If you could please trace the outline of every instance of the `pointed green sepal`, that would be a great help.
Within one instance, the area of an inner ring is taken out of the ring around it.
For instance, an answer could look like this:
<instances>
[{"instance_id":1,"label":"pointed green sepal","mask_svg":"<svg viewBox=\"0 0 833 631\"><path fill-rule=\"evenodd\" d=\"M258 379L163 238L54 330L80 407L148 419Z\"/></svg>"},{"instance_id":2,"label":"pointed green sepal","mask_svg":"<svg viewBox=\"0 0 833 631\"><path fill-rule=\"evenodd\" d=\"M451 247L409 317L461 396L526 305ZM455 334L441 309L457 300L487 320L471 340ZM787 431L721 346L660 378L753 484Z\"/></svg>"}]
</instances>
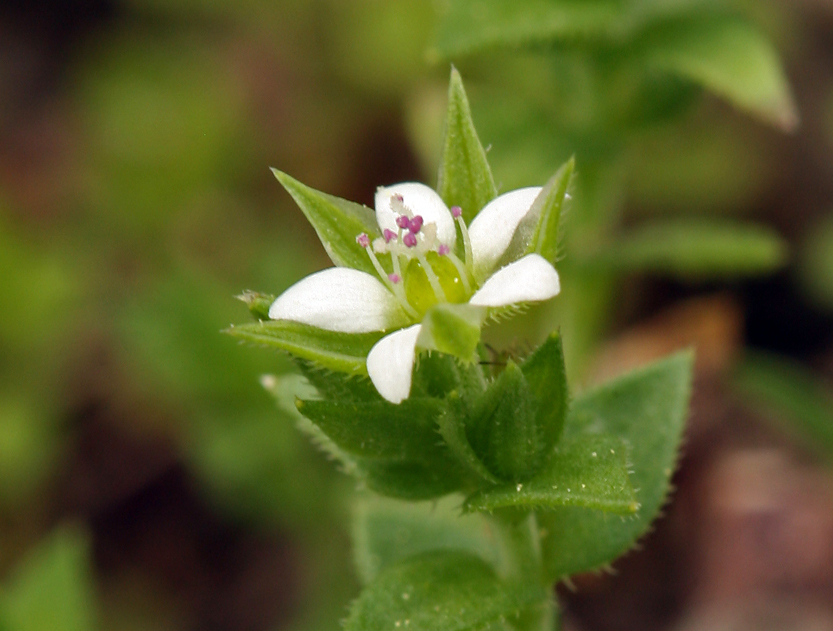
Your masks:
<instances>
[{"instance_id":1,"label":"pointed green sepal","mask_svg":"<svg viewBox=\"0 0 833 631\"><path fill-rule=\"evenodd\" d=\"M235 297L246 304L252 316L259 321L269 320L268 312L271 305L274 301L276 296L269 294L265 294L249 290L245 290L241 294Z\"/></svg>"},{"instance_id":2,"label":"pointed green sepal","mask_svg":"<svg viewBox=\"0 0 833 631\"><path fill-rule=\"evenodd\" d=\"M437 191L449 208L459 206L462 210L462 217L469 224L476 214L490 201L496 197L497 191L484 149L477 135L471 115L470 107L459 72L452 67L449 87L445 134L438 178Z\"/></svg>"},{"instance_id":3,"label":"pointed green sepal","mask_svg":"<svg viewBox=\"0 0 833 631\"><path fill-rule=\"evenodd\" d=\"M466 433L466 415L463 402L457 393L453 391L447 400L448 406L438 418L439 432L451 451L458 459L464 465L481 479L491 484L496 484L500 481L486 466L473 449Z\"/></svg>"},{"instance_id":4,"label":"pointed green sepal","mask_svg":"<svg viewBox=\"0 0 833 631\"><path fill-rule=\"evenodd\" d=\"M575 161L572 157L552 177L546 184L536 198L527 216L517 231L522 234L527 231L528 222L535 222L531 232L532 236L526 248L525 254L535 253L540 255L554 265L558 257L559 237L565 202L569 199L568 195L574 175Z\"/></svg>"},{"instance_id":5,"label":"pointed green sepal","mask_svg":"<svg viewBox=\"0 0 833 631\"><path fill-rule=\"evenodd\" d=\"M465 511L492 511L499 508L516 507L534 509L549 509L558 507L575 506L622 514L634 513L639 507L627 473L627 448L622 440L613 436L600 434L583 436L564 441L557 446L548 465L524 483L508 483L480 490L468 498L464 504Z\"/></svg>"},{"instance_id":6,"label":"pointed green sepal","mask_svg":"<svg viewBox=\"0 0 833 631\"><path fill-rule=\"evenodd\" d=\"M384 335L380 332L357 334L351 334L329 331L301 323L282 320L276 320L229 327L225 332L243 341L288 352L295 357L311 361L331 370L351 374L366 374L366 357L373 345Z\"/></svg>"},{"instance_id":7,"label":"pointed green sepal","mask_svg":"<svg viewBox=\"0 0 833 631\"><path fill-rule=\"evenodd\" d=\"M437 351L455 356L465 361L470 361L474 359L477 346L480 340L481 328L488 312L486 308L465 304L458 304L440 303L431 308L423 318L421 330L417 343L418 347Z\"/></svg>"},{"instance_id":8,"label":"pointed green sepal","mask_svg":"<svg viewBox=\"0 0 833 631\"><path fill-rule=\"evenodd\" d=\"M531 476L541 466L544 457L541 433L536 421L537 401L519 366L509 360L505 369L492 384L472 411L467 434L474 451L493 475L502 480L519 481Z\"/></svg>"},{"instance_id":9,"label":"pointed green sepal","mask_svg":"<svg viewBox=\"0 0 833 631\"><path fill-rule=\"evenodd\" d=\"M364 232L372 239L380 235L374 211L362 205L321 192L309 187L280 171L272 169L274 175L296 202L316 231L327 253L335 265L357 269L376 276L377 273L366 251L356 241L357 237Z\"/></svg>"},{"instance_id":10,"label":"pointed green sepal","mask_svg":"<svg viewBox=\"0 0 833 631\"><path fill-rule=\"evenodd\" d=\"M521 369L532 392L538 403L536 414L536 422L541 438L541 449L548 454L561 436L568 407L568 390L561 334L556 332L550 335L548 339L531 355L521 364Z\"/></svg>"}]
</instances>

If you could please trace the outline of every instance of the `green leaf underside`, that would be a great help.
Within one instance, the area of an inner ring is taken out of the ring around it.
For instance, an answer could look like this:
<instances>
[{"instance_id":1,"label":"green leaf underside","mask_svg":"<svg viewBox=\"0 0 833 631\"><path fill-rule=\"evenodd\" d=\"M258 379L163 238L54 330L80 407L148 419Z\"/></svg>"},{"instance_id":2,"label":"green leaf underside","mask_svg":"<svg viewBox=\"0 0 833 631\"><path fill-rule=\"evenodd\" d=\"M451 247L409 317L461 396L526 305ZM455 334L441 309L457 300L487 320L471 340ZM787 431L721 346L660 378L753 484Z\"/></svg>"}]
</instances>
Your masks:
<instances>
[{"instance_id":1,"label":"green leaf underside","mask_svg":"<svg viewBox=\"0 0 833 631\"><path fill-rule=\"evenodd\" d=\"M486 562L476 556L460 551L442 551L428 553L414 557L382 571L353 604L344 626L346 631L389 631L393 629L410 629L414 631L477 631L506 628L506 622L515 619L521 610L548 597L547 591L534 586L520 586L501 582Z\"/></svg>"},{"instance_id":2,"label":"green leaf underside","mask_svg":"<svg viewBox=\"0 0 833 631\"><path fill-rule=\"evenodd\" d=\"M670 220L634 229L619 238L602 252L587 260L592 264L601 264L615 269L647 271L694 279L735 277L768 273L783 265L786 260L786 244L775 231L763 226L735 221Z\"/></svg>"},{"instance_id":3,"label":"green leaf underside","mask_svg":"<svg viewBox=\"0 0 833 631\"><path fill-rule=\"evenodd\" d=\"M562 220L562 213L566 197L571 185L575 168L575 161L573 157L563 165L547 183L533 203L529 216L537 217L537 222L526 253L537 253L555 265L558 255L559 239Z\"/></svg>"},{"instance_id":4,"label":"green leaf underside","mask_svg":"<svg viewBox=\"0 0 833 631\"><path fill-rule=\"evenodd\" d=\"M339 401L298 400L296 404L300 413L314 422L340 447L351 454L365 458L378 458L390 460L415 460L435 452L441 440L436 431L436 419L443 407L441 402L430 399L408 399L397 405L383 401L358 403Z\"/></svg>"},{"instance_id":5,"label":"green leaf underside","mask_svg":"<svg viewBox=\"0 0 833 631\"><path fill-rule=\"evenodd\" d=\"M458 304L440 303L429 310L423 319L417 346L421 348L434 350L455 356L465 361L471 361L475 355L475 351L480 340L481 328L487 314L487 309L467 304Z\"/></svg>"},{"instance_id":6,"label":"green leaf underside","mask_svg":"<svg viewBox=\"0 0 833 631\"><path fill-rule=\"evenodd\" d=\"M498 563L500 555L492 532L486 519L480 514L461 515L460 507L462 500L461 496L454 495L432 502L412 503L374 497L364 497L357 504L354 511L352 530L354 555L359 576L367 584L382 570L406 558L425 552L439 550L452 550L465 551L478 556L493 566Z\"/></svg>"},{"instance_id":7,"label":"green leaf underside","mask_svg":"<svg viewBox=\"0 0 833 631\"><path fill-rule=\"evenodd\" d=\"M449 88L445 135L439 170L437 189L439 194L449 208L459 206L462 210L464 220L468 225L478 212L490 201L496 197L497 191L485 152L477 135L471 115L470 108L459 72L452 68Z\"/></svg>"},{"instance_id":8,"label":"green leaf underside","mask_svg":"<svg viewBox=\"0 0 833 631\"><path fill-rule=\"evenodd\" d=\"M691 386L693 354L685 351L609 382L578 397L571 405L562 440L565 445L582 436L609 433L626 442L629 447L630 480L640 509L633 517L625 518L594 510L576 507L557 508L539 514L539 523L546 534L542 539L542 552L547 572L553 580L576 573L590 570L610 562L632 547L639 537L644 534L659 511L668 491L669 481L676 464L677 452L687 412Z\"/></svg>"},{"instance_id":9,"label":"green leaf underside","mask_svg":"<svg viewBox=\"0 0 833 631\"><path fill-rule=\"evenodd\" d=\"M294 199L316 231L331 260L338 266L353 268L369 273L375 277L377 273L366 251L356 241L357 236L366 232L372 239L380 235L374 211L362 205L327 194L308 187L285 173L272 169L274 175Z\"/></svg>"},{"instance_id":10,"label":"green leaf underside","mask_svg":"<svg viewBox=\"0 0 833 631\"><path fill-rule=\"evenodd\" d=\"M734 384L755 409L759 409L764 416L778 421L779 426L796 436L801 442L827 459L833 459L833 395L828 384L797 364L777 357L755 352L746 357L735 375Z\"/></svg>"},{"instance_id":11,"label":"green leaf underside","mask_svg":"<svg viewBox=\"0 0 833 631\"><path fill-rule=\"evenodd\" d=\"M84 537L72 528L62 528L54 533L34 550L13 573L0 594L0 629L7 631L86 631L95 628L95 600L88 558L88 546Z\"/></svg>"},{"instance_id":12,"label":"green leaf underside","mask_svg":"<svg viewBox=\"0 0 833 631\"><path fill-rule=\"evenodd\" d=\"M532 393L540 404L537 413L536 424L541 430L541 438L545 450L550 451L560 438L567 412L568 400L568 390L562 342L560 332L549 336L547 340L521 365L521 369L530 387Z\"/></svg>"},{"instance_id":13,"label":"green leaf underside","mask_svg":"<svg viewBox=\"0 0 833 631\"><path fill-rule=\"evenodd\" d=\"M719 17L706 20L681 22L673 27L665 24L643 42L646 62L654 67L690 80L723 97L738 107L786 130L794 129L798 121L796 108L776 50L762 32L751 24L729 17Z\"/></svg>"},{"instance_id":14,"label":"green leaf underside","mask_svg":"<svg viewBox=\"0 0 833 631\"><path fill-rule=\"evenodd\" d=\"M524 483L510 483L480 490L465 500L464 507L466 511L490 511L501 508L512 507L543 509L555 507L576 506L623 514L633 514L638 508L634 491L628 478L627 465L627 447L622 440L613 436L600 434L578 436L561 442L555 449L548 465Z\"/></svg>"},{"instance_id":15,"label":"green leaf underside","mask_svg":"<svg viewBox=\"0 0 833 631\"><path fill-rule=\"evenodd\" d=\"M241 340L262 346L281 350L289 353L296 357L312 361L331 370L351 374L366 375L366 356L374 344L383 336L385 332L376 332L360 334L348 334L329 331L300 323L284 320L275 320L229 327L225 332Z\"/></svg>"}]
</instances>

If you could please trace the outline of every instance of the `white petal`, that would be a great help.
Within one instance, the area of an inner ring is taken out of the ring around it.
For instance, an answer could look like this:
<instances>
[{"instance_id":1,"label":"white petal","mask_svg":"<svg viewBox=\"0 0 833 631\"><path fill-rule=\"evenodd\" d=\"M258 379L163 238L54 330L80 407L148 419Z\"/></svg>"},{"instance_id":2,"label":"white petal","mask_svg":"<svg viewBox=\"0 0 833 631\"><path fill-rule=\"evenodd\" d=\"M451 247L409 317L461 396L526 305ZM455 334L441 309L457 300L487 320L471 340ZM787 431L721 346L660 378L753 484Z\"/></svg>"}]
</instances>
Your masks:
<instances>
[{"instance_id":1,"label":"white petal","mask_svg":"<svg viewBox=\"0 0 833 631\"><path fill-rule=\"evenodd\" d=\"M348 333L362 333L400 327L408 323L408 318L392 294L379 280L367 273L348 268L336 267L314 273L290 287L274 301L269 310L270 319L295 321L332 331Z\"/></svg>"},{"instance_id":2,"label":"white petal","mask_svg":"<svg viewBox=\"0 0 833 631\"><path fill-rule=\"evenodd\" d=\"M494 268L508 247L519 225L530 209L535 199L543 188L540 187L529 187L508 192L489 202L476 216L469 227L475 276L482 279Z\"/></svg>"},{"instance_id":3,"label":"white petal","mask_svg":"<svg viewBox=\"0 0 833 631\"><path fill-rule=\"evenodd\" d=\"M558 294L560 290L560 284L557 272L549 262L538 254L530 254L502 268L492 275L472 297L469 304L491 307L500 307L525 302L534 302L546 300Z\"/></svg>"},{"instance_id":4,"label":"white petal","mask_svg":"<svg viewBox=\"0 0 833 631\"><path fill-rule=\"evenodd\" d=\"M393 403L398 404L408 397L410 393L413 367L415 359L417 339L421 329L421 325L413 325L384 337L375 344L367 356L367 369L369 377L382 397Z\"/></svg>"},{"instance_id":5,"label":"white petal","mask_svg":"<svg viewBox=\"0 0 833 631\"><path fill-rule=\"evenodd\" d=\"M454 218L440 196L431 188L421 183L407 182L377 189L375 197L375 205L377 221L382 230L387 229L397 232L396 215L390 207L390 197L395 194L402 195L405 205L416 215L421 215L426 223L436 223L439 241L453 249L456 241L456 230Z\"/></svg>"}]
</instances>

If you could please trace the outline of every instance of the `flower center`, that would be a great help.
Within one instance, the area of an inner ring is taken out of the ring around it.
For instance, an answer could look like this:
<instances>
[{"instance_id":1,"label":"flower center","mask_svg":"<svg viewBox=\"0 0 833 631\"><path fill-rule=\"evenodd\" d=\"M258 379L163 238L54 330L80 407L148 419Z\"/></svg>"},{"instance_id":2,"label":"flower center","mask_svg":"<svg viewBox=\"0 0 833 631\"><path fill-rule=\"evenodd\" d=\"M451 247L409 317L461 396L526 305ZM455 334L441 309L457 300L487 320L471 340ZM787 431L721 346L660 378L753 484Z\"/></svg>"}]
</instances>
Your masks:
<instances>
[{"instance_id":1,"label":"flower center","mask_svg":"<svg viewBox=\"0 0 833 631\"><path fill-rule=\"evenodd\" d=\"M473 273L470 239L459 206L450 209L461 232L464 245L465 263L459 259L447 244L441 242L437 234L437 225L433 222L425 222L424 217L415 213L405 205L401 195L393 194L389 202L396 216L395 224L398 230L383 229L383 235L372 242L367 234L361 233L356 240L367 252L379 276L412 318L419 319L434 305L441 302L462 303L471 298ZM386 270L375 254L390 254L390 269Z\"/></svg>"}]
</instances>

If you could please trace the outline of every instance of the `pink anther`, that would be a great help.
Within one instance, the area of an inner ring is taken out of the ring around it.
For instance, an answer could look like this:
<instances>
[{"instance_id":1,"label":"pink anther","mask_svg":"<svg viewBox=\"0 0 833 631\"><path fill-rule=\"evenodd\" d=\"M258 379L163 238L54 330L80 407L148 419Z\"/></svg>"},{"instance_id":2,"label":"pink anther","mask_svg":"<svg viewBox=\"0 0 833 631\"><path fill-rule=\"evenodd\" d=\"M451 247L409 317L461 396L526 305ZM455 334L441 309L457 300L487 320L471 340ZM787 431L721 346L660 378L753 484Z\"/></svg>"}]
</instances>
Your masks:
<instances>
[{"instance_id":1,"label":"pink anther","mask_svg":"<svg viewBox=\"0 0 833 631\"><path fill-rule=\"evenodd\" d=\"M397 237L396 233L391 230L387 229L384 229L383 234L384 239L386 243L391 243L389 242Z\"/></svg>"},{"instance_id":2,"label":"pink anther","mask_svg":"<svg viewBox=\"0 0 833 631\"><path fill-rule=\"evenodd\" d=\"M359 245L364 248L368 248L370 244L369 236L365 233L361 233L361 234L357 236L356 240Z\"/></svg>"},{"instance_id":3,"label":"pink anther","mask_svg":"<svg viewBox=\"0 0 833 631\"><path fill-rule=\"evenodd\" d=\"M444 256L448 254L449 254L450 250L449 246L445 244L440 244L438 248L437 252L440 256Z\"/></svg>"},{"instance_id":4,"label":"pink anther","mask_svg":"<svg viewBox=\"0 0 833 631\"><path fill-rule=\"evenodd\" d=\"M388 280L394 284L398 284L402 280L400 276L394 273L392 273L388 275Z\"/></svg>"},{"instance_id":5,"label":"pink anther","mask_svg":"<svg viewBox=\"0 0 833 631\"><path fill-rule=\"evenodd\" d=\"M403 241L404 245L410 248L416 247L417 243L417 239L414 233L409 232L403 236Z\"/></svg>"},{"instance_id":6,"label":"pink anther","mask_svg":"<svg viewBox=\"0 0 833 631\"><path fill-rule=\"evenodd\" d=\"M453 206L450 210L454 218L458 218L462 216L462 211L461 207L457 206Z\"/></svg>"},{"instance_id":7,"label":"pink anther","mask_svg":"<svg viewBox=\"0 0 833 631\"><path fill-rule=\"evenodd\" d=\"M399 215L396 220L396 225L401 229L405 230L409 228L410 224L410 219L404 215Z\"/></svg>"},{"instance_id":8,"label":"pink anther","mask_svg":"<svg viewBox=\"0 0 833 631\"><path fill-rule=\"evenodd\" d=\"M419 233L423 225L424 221L423 217L421 215L417 215L410 219L409 228L410 232L415 233L413 234Z\"/></svg>"}]
</instances>

